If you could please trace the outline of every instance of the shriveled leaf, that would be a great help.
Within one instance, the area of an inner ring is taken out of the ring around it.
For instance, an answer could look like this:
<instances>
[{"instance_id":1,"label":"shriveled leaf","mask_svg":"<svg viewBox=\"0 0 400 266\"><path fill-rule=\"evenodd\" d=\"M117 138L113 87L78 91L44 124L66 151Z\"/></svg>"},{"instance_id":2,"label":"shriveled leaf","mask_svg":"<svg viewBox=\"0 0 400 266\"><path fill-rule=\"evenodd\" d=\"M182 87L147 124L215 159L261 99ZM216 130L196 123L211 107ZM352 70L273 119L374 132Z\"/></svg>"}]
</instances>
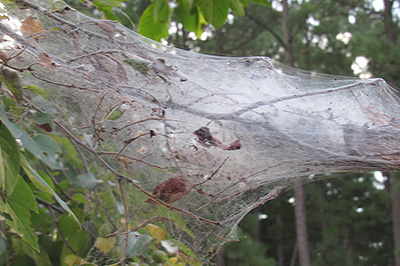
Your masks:
<instances>
[{"instance_id":1,"label":"shriveled leaf","mask_svg":"<svg viewBox=\"0 0 400 266\"><path fill-rule=\"evenodd\" d=\"M52 68L56 66L56 64L52 57L48 54L44 52L39 58L39 61L37 63L44 66L51 68Z\"/></svg>"},{"instance_id":2,"label":"shriveled leaf","mask_svg":"<svg viewBox=\"0 0 400 266\"><path fill-rule=\"evenodd\" d=\"M36 85L32 84L30 85L24 86L23 89L28 90L36 94L41 96L45 99L47 99L47 95L44 89Z\"/></svg>"},{"instance_id":3,"label":"shriveled leaf","mask_svg":"<svg viewBox=\"0 0 400 266\"><path fill-rule=\"evenodd\" d=\"M145 226L146 229L153 238L156 239L156 240L159 244L161 241L166 239L166 231L160 227L157 226L153 224L149 224Z\"/></svg>"},{"instance_id":4,"label":"shriveled leaf","mask_svg":"<svg viewBox=\"0 0 400 266\"><path fill-rule=\"evenodd\" d=\"M95 242L94 246L98 249L105 253L107 253L111 251L115 246L116 242L117 244L117 239L112 237L106 238L104 238L98 237Z\"/></svg>"},{"instance_id":5,"label":"shriveled leaf","mask_svg":"<svg viewBox=\"0 0 400 266\"><path fill-rule=\"evenodd\" d=\"M20 151L15 139L11 134L4 124L0 122L0 188L4 188L7 197L12 194L15 187L17 185L20 167Z\"/></svg>"},{"instance_id":6,"label":"shriveled leaf","mask_svg":"<svg viewBox=\"0 0 400 266\"><path fill-rule=\"evenodd\" d=\"M21 22L22 24L21 28L22 32L25 36L33 38L37 40L43 37L44 30L42 24L38 18L32 17L31 16L26 18Z\"/></svg>"},{"instance_id":7,"label":"shriveled leaf","mask_svg":"<svg viewBox=\"0 0 400 266\"><path fill-rule=\"evenodd\" d=\"M0 60L5 61L9 60L8 59L8 55L2 51L0 51Z\"/></svg>"},{"instance_id":8,"label":"shriveled leaf","mask_svg":"<svg viewBox=\"0 0 400 266\"><path fill-rule=\"evenodd\" d=\"M29 187L25 182L22 177L18 177L18 182L13 192L8 199L6 203L2 200L0 200L0 212L7 213L11 218L11 220L6 220L7 224L11 226L18 234L23 240L38 252L39 252L38 239L31 226L31 222L30 220L31 216L30 211L38 212L37 203L32 191Z\"/></svg>"},{"instance_id":9,"label":"shriveled leaf","mask_svg":"<svg viewBox=\"0 0 400 266\"><path fill-rule=\"evenodd\" d=\"M167 38L169 34L170 22L172 11L168 4L164 3L161 10L159 12L156 20L154 20L154 4L152 4L145 10L140 19L138 29L139 33L149 38L154 40L159 41L163 38Z\"/></svg>"}]
</instances>

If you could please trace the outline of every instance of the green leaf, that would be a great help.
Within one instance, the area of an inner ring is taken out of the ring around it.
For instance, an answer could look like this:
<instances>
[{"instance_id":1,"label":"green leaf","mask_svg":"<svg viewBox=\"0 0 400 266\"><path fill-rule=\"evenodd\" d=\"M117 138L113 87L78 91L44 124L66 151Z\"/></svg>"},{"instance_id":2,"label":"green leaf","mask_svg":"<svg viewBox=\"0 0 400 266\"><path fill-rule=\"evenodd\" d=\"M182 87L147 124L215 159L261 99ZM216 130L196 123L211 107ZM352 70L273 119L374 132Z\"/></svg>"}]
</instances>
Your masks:
<instances>
[{"instance_id":1,"label":"green leaf","mask_svg":"<svg viewBox=\"0 0 400 266\"><path fill-rule=\"evenodd\" d=\"M32 84L30 85L24 86L23 89L31 91L36 94L41 96L45 99L47 99L47 95L44 89L36 85Z\"/></svg>"},{"instance_id":2,"label":"green leaf","mask_svg":"<svg viewBox=\"0 0 400 266\"><path fill-rule=\"evenodd\" d=\"M19 139L23 144L26 149L32 153L35 157L43 162L51 168L61 170L62 168L57 165L49 159L35 143L29 135L25 132L20 129L18 125L9 121L5 111L2 105L0 105L0 119L7 127L15 139Z\"/></svg>"},{"instance_id":3,"label":"green leaf","mask_svg":"<svg viewBox=\"0 0 400 266\"><path fill-rule=\"evenodd\" d=\"M54 191L37 172L33 169L24 156L22 156L21 159L21 165L28 178L29 178L36 188L37 188L42 191L51 195L53 195Z\"/></svg>"},{"instance_id":4,"label":"green leaf","mask_svg":"<svg viewBox=\"0 0 400 266\"><path fill-rule=\"evenodd\" d=\"M122 60L129 65L131 67L139 72L144 75L147 75L149 69L149 65L152 63L148 61L140 58L130 58Z\"/></svg>"},{"instance_id":5,"label":"green leaf","mask_svg":"<svg viewBox=\"0 0 400 266\"><path fill-rule=\"evenodd\" d=\"M20 165L20 153L18 145L13 137L10 132L2 122L0 122L0 188L4 189L7 197L13 193L14 189L17 184L19 175Z\"/></svg>"},{"instance_id":6,"label":"green leaf","mask_svg":"<svg viewBox=\"0 0 400 266\"><path fill-rule=\"evenodd\" d=\"M187 226L185 222L182 218L178 212L174 212L167 208L162 206L159 206L156 212L159 216L168 218L174 221L178 227L189 235L193 238L195 238L194 234L193 233Z\"/></svg>"},{"instance_id":7,"label":"green leaf","mask_svg":"<svg viewBox=\"0 0 400 266\"><path fill-rule=\"evenodd\" d=\"M248 0L251 2L258 4L264 5L268 7L269 7L271 6L270 1L271 0Z\"/></svg>"},{"instance_id":8,"label":"green leaf","mask_svg":"<svg viewBox=\"0 0 400 266\"><path fill-rule=\"evenodd\" d=\"M54 198L67 213L79 224L81 224L76 216L68 206L57 194L51 187L30 165L25 158L24 156L22 160L21 159L21 164L25 172L29 178L36 187L42 191L47 193L53 195Z\"/></svg>"},{"instance_id":9,"label":"green leaf","mask_svg":"<svg viewBox=\"0 0 400 266\"><path fill-rule=\"evenodd\" d=\"M3 68L0 71L0 79L4 84L12 93L15 98L19 101L22 100L22 87L20 81L19 76L15 71L11 71Z\"/></svg>"},{"instance_id":10,"label":"green leaf","mask_svg":"<svg viewBox=\"0 0 400 266\"><path fill-rule=\"evenodd\" d=\"M74 166L79 169L83 167L83 165L82 161L79 156L79 155L74 146L68 138L60 136L54 135L53 134L53 139L62 147L63 153L64 158L65 158ZM65 168L68 168L68 165L66 165Z\"/></svg>"},{"instance_id":11,"label":"green leaf","mask_svg":"<svg viewBox=\"0 0 400 266\"><path fill-rule=\"evenodd\" d=\"M34 261L36 265L45 266L52 266L52 264L50 261L49 254L42 248L44 247L39 246L40 251L38 252L30 246L20 241L20 242L14 244L17 244L19 248L23 253L24 254L28 256Z\"/></svg>"},{"instance_id":12,"label":"green leaf","mask_svg":"<svg viewBox=\"0 0 400 266\"><path fill-rule=\"evenodd\" d=\"M85 173L87 174L78 175L76 179L76 185L79 187L87 189L91 189L96 188L99 184L103 182L102 180L97 180L93 173Z\"/></svg>"},{"instance_id":13,"label":"green leaf","mask_svg":"<svg viewBox=\"0 0 400 266\"><path fill-rule=\"evenodd\" d=\"M204 17L207 22L211 24L217 29L221 27L225 22L227 18L229 11L230 4L229 0L205 0L201 2L200 6L200 10Z\"/></svg>"},{"instance_id":14,"label":"green leaf","mask_svg":"<svg viewBox=\"0 0 400 266\"><path fill-rule=\"evenodd\" d=\"M6 249L6 243L3 237L1 235L0 238L0 254L1 256Z\"/></svg>"},{"instance_id":15,"label":"green leaf","mask_svg":"<svg viewBox=\"0 0 400 266\"><path fill-rule=\"evenodd\" d=\"M142 15L139 22L138 32L143 35L149 38L154 40L159 41L163 38L167 38L169 34L170 20L172 12L168 4L164 3L161 10L159 12L156 20L154 20L154 4L152 4L148 7L146 9Z\"/></svg>"},{"instance_id":16,"label":"green leaf","mask_svg":"<svg viewBox=\"0 0 400 266\"><path fill-rule=\"evenodd\" d=\"M40 124L40 125L52 122L55 118L55 116L45 113L40 113L33 119L35 123Z\"/></svg>"},{"instance_id":17,"label":"green leaf","mask_svg":"<svg viewBox=\"0 0 400 266\"><path fill-rule=\"evenodd\" d=\"M55 154L56 153L61 153L61 147L50 137L46 135L40 134L33 138L33 140L40 149L49 156L51 156Z\"/></svg>"},{"instance_id":18,"label":"green leaf","mask_svg":"<svg viewBox=\"0 0 400 266\"><path fill-rule=\"evenodd\" d=\"M117 108L112 110L112 113L111 111L107 118L109 120L116 120L123 116L124 111L120 110L120 106L117 106Z\"/></svg>"},{"instance_id":19,"label":"green leaf","mask_svg":"<svg viewBox=\"0 0 400 266\"><path fill-rule=\"evenodd\" d=\"M198 38L200 38L203 32L202 28L202 24L206 24L206 20L200 18L202 18L198 8L197 8L193 10L195 11L191 12L185 8L183 4L178 4L178 5L175 9L175 14L177 18L178 21L182 23L183 26L187 31L194 32ZM183 2L185 1L180 1Z\"/></svg>"},{"instance_id":20,"label":"green leaf","mask_svg":"<svg viewBox=\"0 0 400 266\"><path fill-rule=\"evenodd\" d=\"M126 251L126 255L134 257L135 256L139 256L145 252L148 248L152 241L152 237L146 234L141 234L137 232L130 232L128 235L128 243ZM125 243L126 235L121 235L120 237L119 235L118 248L121 252L124 248Z\"/></svg>"},{"instance_id":21,"label":"green leaf","mask_svg":"<svg viewBox=\"0 0 400 266\"><path fill-rule=\"evenodd\" d=\"M239 0L230 0L230 7L235 14L239 16L241 16L245 15L244 7L241 1Z\"/></svg>"},{"instance_id":22,"label":"green leaf","mask_svg":"<svg viewBox=\"0 0 400 266\"><path fill-rule=\"evenodd\" d=\"M98 237L95 242L94 245L97 249L101 250L102 252L107 254L109 252L113 249L117 241L117 239L113 237L105 238Z\"/></svg>"},{"instance_id":23,"label":"green leaf","mask_svg":"<svg viewBox=\"0 0 400 266\"><path fill-rule=\"evenodd\" d=\"M75 230L72 235L67 234L69 235L66 236L69 243L72 248L76 251L78 256L83 258L86 257L87 253L92 245L90 236L86 231L82 230ZM62 252L61 257L64 258L72 253L64 244ZM76 265L87 265L85 264L73 264Z\"/></svg>"},{"instance_id":24,"label":"green leaf","mask_svg":"<svg viewBox=\"0 0 400 266\"><path fill-rule=\"evenodd\" d=\"M54 192L54 195L53 195L55 199L60 205L63 209L67 211L72 218L80 225L80 223L78 219L75 215L65 202Z\"/></svg>"},{"instance_id":25,"label":"green leaf","mask_svg":"<svg viewBox=\"0 0 400 266\"><path fill-rule=\"evenodd\" d=\"M156 0L153 2L154 8L153 7L154 20L154 24L157 20L159 15L163 8L166 3L167 5L166 0Z\"/></svg>"},{"instance_id":26,"label":"green leaf","mask_svg":"<svg viewBox=\"0 0 400 266\"><path fill-rule=\"evenodd\" d=\"M31 246L39 253L38 239L36 235L30 225L31 225L30 219L31 217L30 211L38 212L37 203L32 191L29 187L25 182L22 177L18 177L18 182L13 192L8 199L6 203L2 200L0 200L0 211L6 213L10 215L11 219L6 221L20 236L25 242Z\"/></svg>"},{"instance_id":27,"label":"green leaf","mask_svg":"<svg viewBox=\"0 0 400 266\"><path fill-rule=\"evenodd\" d=\"M121 23L123 22L115 15L114 10L113 11L114 6L100 0L95 0L97 1L93 1L92 3L97 9L103 13L105 18L107 19L119 21Z\"/></svg>"}]
</instances>

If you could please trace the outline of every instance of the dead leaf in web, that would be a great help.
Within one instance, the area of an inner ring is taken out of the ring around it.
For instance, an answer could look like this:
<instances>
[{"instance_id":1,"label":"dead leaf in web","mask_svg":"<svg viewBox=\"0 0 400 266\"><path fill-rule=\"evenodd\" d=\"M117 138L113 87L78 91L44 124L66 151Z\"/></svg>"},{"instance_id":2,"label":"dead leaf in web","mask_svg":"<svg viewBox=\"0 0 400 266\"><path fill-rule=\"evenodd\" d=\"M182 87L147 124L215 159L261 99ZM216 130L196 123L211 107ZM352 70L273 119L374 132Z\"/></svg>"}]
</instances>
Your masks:
<instances>
[{"instance_id":1,"label":"dead leaf in web","mask_svg":"<svg viewBox=\"0 0 400 266\"><path fill-rule=\"evenodd\" d=\"M233 150L237 150L241 148L241 143L239 139L234 141L228 146L224 144L219 140L213 136L212 135L208 127L202 127L197 130L193 132L198 138L198 141L203 145L207 147L215 146L221 148L221 149L230 151Z\"/></svg>"},{"instance_id":2,"label":"dead leaf in web","mask_svg":"<svg viewBox=\"0 0 400 266\"><path fill-rule=\"evenodd\" d=\"M0 60L2 60L4 62L8 60L8 55L6 54L2 51L0 51Z\"/></svg>"},{"instance_id":3,"label":"dead leaf in web","mask_svg":"<svg viewBox=\"0 0 400 266\"><path fill-rule=\"evenodd\" d=\"M241 143L239 139L237 140L236 140L230 144L228 148L225 149L227 150L237 150L241 148Z\"/></svg>"},{"instance_id":4,"label":"dead leaf in web","mask_svg":"<svg viewBox=\"0 0 400 266\"><path fill-rule=\"evenodd\" d=\"M38 40L43 37L43 33L45 32L41 23L40 20L34 17L30 17L30 16L26 18L21 22L22 24L21 29L24 36Z\"/></svg>"},{"instance_id":5,"label":"dead leaf in web","mask_svg":"<svg viewBox=\"0 0 400 266\"><path fill-rule=\"evenodd\" d=\"M96 22L96 25L102 29L104 33L111 37L115 37L114 36L119 33L123 35L124 35L122 31L119 29L117 27L115 23L110 21L102 20L100 20Z\"/></svg>"},{"instance_id":6,"label":"dead leaf in web","mask_svg":"<svg viewBox=\"0 0 400 266\"><path fill-rule=\"evenodd\" d=\"M153 224L149 224L145 226L146 229L149 233L157 242L158 243L162 242L161 241L166 239L166 231L160 227L157 226Z\"/></svg>"},{"instance_id":7,"label":"dead leaf in web","mask_svg":"<svg viewBox=\"0 0 400 266\"><path fill-rule=\"evenodd\" d=\"M392 117L382 112L379 108L369 105L365 108L362 108L362 111L375 126L385 126L389 125L390 121L391 121Z\"/></svg>"},{"instance_id":8,"label":"dead leaf in web","mask_svg":"<svg viewBox=\"0 0 400 266\"><path fill-rule=\"evenodd\" d=\"M157 186L154 190L152 194L154 197L158 199L167 203L171 203L177 201L190 192L187 185L187 181L180 177L172 177L174 178L170 178ZM159 205L159 203L154 200L150 198L145 202L155 205Z\"/></svg>"},{"instance_id":9,"label":"dead leaf in web","mask_svg":"<svg viewBox=\"0 0 400 266\"><path fill-rule=\"evenodd\" d=\"M47 53L43 53L39 58L38 64L48 67L52 68L56 66L56 64L51 56L50 57Z\"/></svg>"}]
</instances>

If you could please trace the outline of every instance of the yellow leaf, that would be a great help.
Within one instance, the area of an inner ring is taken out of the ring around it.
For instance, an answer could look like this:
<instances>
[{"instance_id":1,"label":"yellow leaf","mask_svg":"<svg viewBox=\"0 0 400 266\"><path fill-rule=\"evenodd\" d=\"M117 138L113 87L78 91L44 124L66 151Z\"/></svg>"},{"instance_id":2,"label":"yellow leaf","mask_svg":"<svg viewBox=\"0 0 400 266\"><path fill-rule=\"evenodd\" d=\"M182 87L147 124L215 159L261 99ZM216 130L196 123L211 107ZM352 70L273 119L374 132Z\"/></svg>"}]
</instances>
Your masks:
<instances>
[{"instance_id":1,"label":"yellow leaf","mask_svg":"<svg viewBox=\"0 0 400 266\"><path fill-rule=\"evenodd\" d=\"M27 17L22 21L22 25L21 28L22 32L25 36L34 38L37 40L43 37L44 36L40 36L44 33L44 30L40 20L34 17Z\"/></svg>"},{"instance_id":2,"label":"yellow leaf","mask_svg":"<svg viewBox=\"0 0 400 266\"><path fill-rule=\"evenodd\" d=\"M183 262L177 263L178 262L178 258L176 257L171 257L173 258L169 258L167 262L165 262L163 266L178 266L178 265L182 266L182 263ZM183 263L184 266L186 264L184 263Z\"/></svg>"},{"instance_id":3,"label":"yellow leaf","mask_svg":"<svg viewBox=\"0 0 400 266\"><path fill-rule=\"evenodd\" d=\"M68 265L68 266L72 266L86 264L87 262L83 259L71 254L72 255L67 255L64 259L64 263Z\"/></svg>"},{"instance_id":4,"label":"yellow leaf","mask_svg":"<svg viewBox=\"0 0 400 266\"><path fill-rule=\"evenodd\" d=\"M166 234L165 230L157 226L152 224L149 224L145 226L146 229L153 238L157 240L157 242L160 242L166 238Z\"/></svg>"},{"instance_id":5,"label":"yellow leaf","mask_svg":"<svg viewBox=\"0 0 400 266\"><path fill-rule=\"evenodd\" d=\"M104 238L98 237L95 242L94 246L98 249L105 253L107 253L111 251L114 247L117 241L115 238Z\"/></svg>"}]
</instances>

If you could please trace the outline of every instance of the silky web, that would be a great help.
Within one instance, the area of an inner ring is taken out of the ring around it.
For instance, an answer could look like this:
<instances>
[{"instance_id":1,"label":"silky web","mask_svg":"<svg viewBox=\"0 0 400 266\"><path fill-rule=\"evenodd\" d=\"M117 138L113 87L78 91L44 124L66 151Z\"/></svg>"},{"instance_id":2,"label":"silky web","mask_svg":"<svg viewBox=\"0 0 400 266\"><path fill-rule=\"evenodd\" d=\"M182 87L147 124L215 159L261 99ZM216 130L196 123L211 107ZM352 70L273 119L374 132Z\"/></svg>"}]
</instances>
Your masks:
<instances>
[{"instance_id":1,"label":"silky web","mask_svg":"<svg viewBox=\"0 0 400 266\"><path fill-rule=\"evenodd\" d=\"M68 132L84 158L88 173L79 173L80 182L84 178L91 188L85 209L93 214L93 221L98 227L100 236L124 231L124 205L127 206L131 228L141 223L162 223L170 235L183 243L196 253L200 259L207 260L214 254L225 240L233 239L236 226L249 211L275 197L297 177L347 171L393 170L399 166L399 96L383 79L364 80L316 74L289 68L264 57L233 58L211 56L180 50L151 41L116 23L87 17L68 7L46 7L46 1L24 2L29 8L8 10L9 20L1 22L4 50L9 55L19 53L18 57L8 63L17 68L32 66L30 70L21 74L24 85L35 84L45 89L48 96L47 100L33 95L30 100L42 108L51 109L62 128L60 134ZM21 22L29 17L43 27L24 31ZM94 248L87 257L101 257ZM124 191L118 189L117 182L123 182ZM135 235L144 241L146 237Z\"/></svg>"}]
</instances>

